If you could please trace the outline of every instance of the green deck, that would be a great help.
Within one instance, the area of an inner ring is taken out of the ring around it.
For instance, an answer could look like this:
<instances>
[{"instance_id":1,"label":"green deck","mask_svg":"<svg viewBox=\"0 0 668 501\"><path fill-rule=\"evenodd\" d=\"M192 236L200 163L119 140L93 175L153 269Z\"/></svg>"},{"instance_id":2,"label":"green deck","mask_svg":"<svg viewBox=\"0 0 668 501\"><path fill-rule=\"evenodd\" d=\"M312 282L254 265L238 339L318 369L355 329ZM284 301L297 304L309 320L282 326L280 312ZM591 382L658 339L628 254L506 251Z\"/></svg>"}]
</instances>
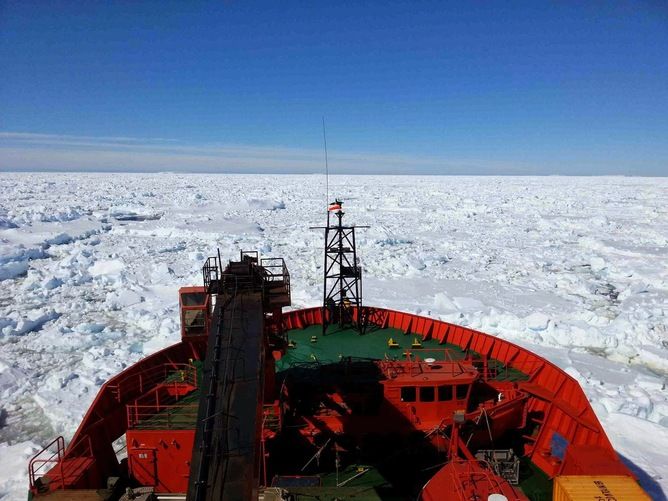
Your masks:
<instances>
[{"instance_id":1,"label":"green deck","mask_svg":"<svg viewBox=\"0 0 668 501\"><path fill-rule=\"evenodd\" d=\"M391 328L370 330L363 335L352 329L343 329L331 325L324 336L321 325L314 325L303 329L294 329L287 332L287 337L295 344L293 348L288 348L284 356L277 363L277 372L285 371L291 368L336 363L344 357L351 357L365 359L387 359L404 360L407 350L423 359L431 357L440 360L462 360L469 355L479 355L474 352L466 352L456 345L432 340L422 341L420 336L405 334L400 330ZM322 487L291 487L290 492L295 495L297 500L306 499L335 500L356 500L365 501L406 499L406 492L400 493L376 468L372 467L369 471L342 487L336 487L335 472L321 473ZM542 472L527 461L523 465L523 475L521 487L527 494L531 501L549 501L551 497L551 483ZM529 379L528 375L510 367L505 367L501 361L490 358L487 368L498 371L495 381L524 381ZM352 477L356 472L356 468L352 466L339 473L339 482ZM390 348L387 341L391 338L400 346L395 348ZM422 348L414 349L411 345L417 339L421 341ZM311 342L311 336L316 336L316 342Z\"/></svg>"},{"instance_id":2,"label":"green deck","mask_svg":"<svg viewBox=\"0 0 668 501\"><path fill-rule=\"evenodd\" d=\"M323 501L328 500L385 501L397 501L406 499L405 495L398 494L390 483L386 481L378 470L370 466L363 466L370 469L367 472L351 480L341 487L337 487L337 478L336 473L329 473L321 475L322 487L290 487L289 491L297 500L318 499ZM358 472L356 467L350 466L339 471L338 482L341 483L355 476Z\"/></svg>"},{"instance_id":3,"label":"green deck","mask_svg":"<svg viewBox=\"0 0 668 501\"><path fill-rule=\"evenodd\" d=\"M548 476L527 458L522 458L520 468L520 481L519 485L523 492L529 497L530 501L552 501L552 482Z\"/></svg>"},{"instance_id":4,"label":"green deck","mask_svg":"<svg viewBox=\"0 0 668 501\"><path fill-rule=\"evenodd\" d=\"M382 475L375 467L365 465L364 468L369 468L366 473L353 479L341 487L337 487L337 478L335 473L331 472L320 475L322 485L318 487L290 487L289 492L298 500L314 499L325 500L391 501L407 499L406 494L398 491ZM521 462L519 487L531 501L552 501L552 482L547 475L527 459L523 458ZM358 472L357 466L350 466L339 471L338 482L340 483L355 476Z\"/></svg>"},{"instance_id":5,"label":"green deck","mask_svg":"<svg viewBox=\"0 0 668 501\"><path fill-rule=\"evenodd\" d=\"M431 357L440 360L462 360L468 354L457 345L446 343L441 344L437 339L422 341L422 348L414 350L411 346L415 339L421 340L421 337L410 334L404 334L401 330L392 328L370 330L363 336L353 329L342 329L337 326L330 326L324 336L321 325L313 325L303 329L294 329L287 332L288 339L295 343L295 347L287 350L285 355L276 363L278 372L295 366L313 363L327 364L339 362L342 357L351 357L375 359L390 359L401 360L405 358L405 351L411 351L423 359ZM498 369L497 381L523 381L528 379L528 375L509 367L505 367L501 361L490 358L489 367ZM400 346L396 348L390 348L387 341L391 338ZM311 342L311 336L317 336L317 342Z\"/></svg>"},{"instance_id":6,"label":"green deck","mask_svg":"<svg viewBox=\"0 0 668 501\"><path fill-rule=\"evenodd\" d=\"M287 332L288 339L295 343L294 348L288 348L282 358L276 364L277 372L297 367L336 363L344 357L352 357L364 359L388 359L403 360L408 350L424 359L430 357L440 360L462 360L468 355L458 345L445 343L441 344L436 340L421 341L419 336L405 334L400 330L391 328L383 329L376 328L363 335L352 329L343 329L332 325L324 336L321 324L301 329L294 329ZM322 500L387 501L406 499L406 493L389 483L377 468L369 465L369 471L350 481L341 487L337 487L336 472L324 472L320 475L322 483L321 487L289 487L290 493L295 495L295 500L318 499ZM138 423L134 428L147 430L170 429L194 429L200 392L195 390L180 399L177 407L166 409ZM532 501L551 501L551 481L529 461L523 460L520 486ZM527 375L515 369L504 367L501 361L490 359L487 366L500 370L496 381L521 381L529 379ZM358 473L357 466L349 466L339 471L338 482L343 482ZM179 381L182 376L176 372L166 381ZM395 348L390 348L387 341L391 338L400 346ZM421 342L422 348L414 349L411 345L417 339ZM198 381L202 380L202 364L198 363ZM311 342L312 335L317 337L316 342Z\"/></svg>"}]
</instances>

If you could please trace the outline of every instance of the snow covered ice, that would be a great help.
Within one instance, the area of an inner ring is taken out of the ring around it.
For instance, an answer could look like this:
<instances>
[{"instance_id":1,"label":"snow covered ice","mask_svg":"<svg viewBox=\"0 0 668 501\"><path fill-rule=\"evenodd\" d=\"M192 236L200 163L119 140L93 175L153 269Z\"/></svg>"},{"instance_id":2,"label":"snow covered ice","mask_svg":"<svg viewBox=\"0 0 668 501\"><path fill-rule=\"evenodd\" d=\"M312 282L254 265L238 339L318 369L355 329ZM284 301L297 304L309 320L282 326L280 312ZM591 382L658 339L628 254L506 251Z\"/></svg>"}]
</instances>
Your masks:
<instances>
[{"instance_id":1,"label":"snow covered ice","mask_svg":"<svg viewBox=\"0 0 668 501\"><path fill-rule=\"evenodd\" d=\"M330 193L343 199L350 221L372 227L359 233L359 241L365 273L365 303L428 315L477 329L523 344L563 368L580 382L614 445L656 500L668 492L668 179L601 177L499 177L335 176L330 179ZM193 174L0 174L0 458L0 500L26 499L28 457L60 433L69 439L104 380L150 353L179 340L177 288L200 282L202 261L219 247L224 258L237 257L240 249L260 251L262 255L284 257L292 274L293 308L317 305L320 298L323 234L307 229L325 222L324 176L197 175Z\"/></svg>"}]
</instances>

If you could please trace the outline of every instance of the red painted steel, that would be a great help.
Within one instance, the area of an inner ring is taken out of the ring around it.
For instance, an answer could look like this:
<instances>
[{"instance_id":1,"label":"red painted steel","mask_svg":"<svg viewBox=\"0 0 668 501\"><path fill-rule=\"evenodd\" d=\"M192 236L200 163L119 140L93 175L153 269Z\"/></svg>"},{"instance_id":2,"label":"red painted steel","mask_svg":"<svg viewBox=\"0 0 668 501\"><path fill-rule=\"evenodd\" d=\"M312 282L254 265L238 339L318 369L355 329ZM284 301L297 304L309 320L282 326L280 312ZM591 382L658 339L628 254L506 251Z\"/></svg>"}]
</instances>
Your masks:
<instances>
[{"instance_id":1,"label":"red painted steel","mask_svg":"<svg viewBox=\"0 0 668 501\"><path fill-rule=\"evenodd\" d=\"M178 411L178 417L184 417L192 418L192 423L196 420L198 403L183 403L179 401L179 398L190 393L197 388L196 384L185 382L174 382L159 384L153 389L130 403L126 405L127 413L127 428L130 429L141 425L144 420L154 417L159 413L163 413L164 419L161 419L160 426L164 429L170 429L175 425L172 421L172 415Z\"/></svg>"},{"instance_id":2,"label":"red painted steel","mask_svg":"<svg viewBox=\"0 0 668 501\"><path fill-rule=\"evenodd\" d=\"M112 378L102 386L93 403L87 412L68 446L62 454L62 461L46 474L50 479L59 477L58 470L61 463L81 456L80 442L89 441L94 463L82 477L79 488L99 488L105 486L108 476L117 476L122 472L112 444L126 432L127 428L126 404L143 394L159 367L167 366L176 370L190 359L202 360L206 347L204 342L196 342L184 341L166 348L141 360ZM51 489L55 489L60 486L52 484Z\"/></svg>"},{"instance_id":3,"label":"red painted steel","mask_svg":"<svg viewBox=\"0 0 668 501\"><path fill-rule=\"evenodd\" d=\"M46 465L53 464L57 464L57 469L61 479L60 486L63 490L65 486L63 481L64 477L62 468L63 466L62 461L64 458L65 445L63 436L59 436L41 450L30 460L28 469L29 473L29 483L31 491L37 489L36 481L38 474ZM51 450L53 446L57 447L55 452ZM44 457L49 453L51 453L48 457Z\"/></svg>"},{"instance_id":4,"label":"red painted steel","mask_svg":"<svg viewBox=\"0 0 668 501\"><path fill-rule=\"evenodd\" d=\"M191 339L196 337L206 339L209 333L210 324L211 297L207 292L206 288L202 286L189 286L179 288L179 308L181 320L181 338L184 339L190 338ZM194 332L187 332L187 328L186 316L189 312L196 313L201 312L202 328L198 329ZM188 304L187 298L199 298L203 298L203 302L195 301L199 304Z\"/></svg>"},{"instance_id":5,"label":"red painted steel","mask_svg":"<svg viewBox=\"0 0 668 501\"><path fill-rule=\"evenodd\" d=\"M140 395L155 388L158 384L162 384L170 373L178 372L183 376L172 381L176 386L182 382L193 387L197 387L197 375L195 366L185 363L178 363L170 362L147 367L141 370L131 372L120 378L118 376L107 382L116 399L120 402L126 401L128 396L136 395ZM119 376L126 374L125 370Z\"/></svg>"},{"instance_id":6,"label":"red painted steel","mask_svg":"<svg viewBox=\"0 0 668 501\"><path fill-rule=\"evenodd\" d=\"M363 318L376 325L400 329L407 334L454 344L465 350L473 351L499 361L507 368L517 369L529 375L529 381L516 383L518 390L527 395L526 407L530 422L538 430L526 439L525 452L535 464L551 477L576 468L584 474L589 474L589 466L576 451L577 446L597 447L608 452L614 461L617 456L577 381L553 364L539 356L512 343L468 328L408 313L378 308L363 309ZM205 341L201 339L187 339L145 358L122 372L103 385L80 425L69 446L57 454L55 466L46 474L52 479L73 479L58 471L67 465L77 463L76 488L98 488L104 486L107 477L120 474L120 467L111 444L128 430L126 406L156 386L160 367L169 367L176 370L190 359L202 360L205 352ZM318 307L286 312L282 315L282 329L302 328L322 322L322 310ZM562 439L573 448L573 453L561 457L553 451L552 443L555 438ZM180 448L180 461L189 456L192 448L184 441ZM31 462L31 489L36 493L35 482L37 459ZM82 443L88 443L91 451L89 461L82 462L87 456L79 449ZM167 443L173 431L162 432L161 440ZM614 467L630 476L630 471L621 463ZM142 439L134 437L138 443L148 443L148 435Z\"/></svg>"},{"instance_id":7,"label":"red painted steel","mask_svg":"<svg viewBox=\"0 0 668 501\"><path fill-rule=\"evenodd\" d=\"M157 493L182 493L187 491L190 467L195 430L138 430L133 429L127 431L128 470L140 485L154 487Z\"/></svg>"},{"instance_id":8,"label":"red painted steel","mask_svg":"<svg viewBox=\"0 0 668 501\"><path fill-rule=\"evenodd\" d=\"M379 308L366 307L363 315L381 326L399 329L410 335L419 335L425 338L429 336L442 342L454 344L465 350L472 350L499 360L506 366L522 371L530 376L529 381L517 385L529 394L528 412L534 416L543 416L533 420L540 427L532 445L528 446L526 452L535 464L551 477L555 476L563 466L563 460L552 454L552 439L555 434L565 439L567 443L576 446L584 445L601 447L617 457L615 452L578 382L555 365L541 357L508 341L468 328L433 319L428 319L414 314ZM284 329L301 328L320 323L320 307L284 312ZM626 475L633 475L627 468Z\"/></svg>"},{"instance_id":9,"label":"red painted steel","mask_svg":"<svg viewBox=\"0 0 668 501\"><path fill-rule=\"evenodd\" d=\"M492 494L503 494L508 501L529 501L526 496L503 479L492 473L493 469L489 465L477 460L464 460L458 459L449 463L435 474L426 484L419 497L419 501L439 501L448 500L455 501L486 500Z\"/></svg>"},{"instance_id":10,"label":"red painted steel","mask_svg":"<svg viewBox=\"0 0 668 501\"><path fill-rule=\"evenodd\" d=\"M48 489L81 488L86 476L94 470L95 464L90 438L86 437L69 448L73 453L66 457L63 437L59 436L33 457L29 463L29 483L31 492L38 492L39 488L37 480L42 469L52 464L52 468L48 471L49 485L42 487ZM56 451L51 450L55 445ZM52 454L45 458L47 453Z\"/></svg>"},{"instance_id":11,"label":"red painted steel","mask_svg":"<svg viewBox=\"0 0 668 501\"><path fill-rule=\"evenodd\" d=\"M559 475L569 476L576 475L627 475L627 470L617 455L612 455L608 449L595 446L572 446L567 449L565 453L566 458Z\"/></svg>"}]
</instances>

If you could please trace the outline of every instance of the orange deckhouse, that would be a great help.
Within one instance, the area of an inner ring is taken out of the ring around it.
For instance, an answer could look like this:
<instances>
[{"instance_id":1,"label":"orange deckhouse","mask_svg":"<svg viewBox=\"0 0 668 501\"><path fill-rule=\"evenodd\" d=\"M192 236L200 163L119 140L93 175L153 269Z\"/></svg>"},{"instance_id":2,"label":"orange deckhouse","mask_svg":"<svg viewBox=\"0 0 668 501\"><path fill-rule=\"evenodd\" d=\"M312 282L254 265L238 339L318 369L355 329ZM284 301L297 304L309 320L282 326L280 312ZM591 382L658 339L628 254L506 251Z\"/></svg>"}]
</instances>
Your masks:
<instances>
[{"instance_id":1,"label":"orange deckhouse","mask_svg":"<svg viewBox=\"0 0 668 501\"><path fill-rule=\"evenodd\" d=\"M304 500L308 499L373 500L388 499L522 501L611 499L633 501L649 499L626 466L619 459L578 383L554 364L515 344L468 328L417 315L362 305L362 268L356 252L355 227L343 224L343 203L338 199L327 213L323 298L321 306L283 312L291 303L290 277L284 260L246 252L223 267L220 253L203 264L203 285L180 288L181 341L138 362L105 383L67 446L61 436L29 461L30 497L52 499Z\"/></svg>"}]
</instances>

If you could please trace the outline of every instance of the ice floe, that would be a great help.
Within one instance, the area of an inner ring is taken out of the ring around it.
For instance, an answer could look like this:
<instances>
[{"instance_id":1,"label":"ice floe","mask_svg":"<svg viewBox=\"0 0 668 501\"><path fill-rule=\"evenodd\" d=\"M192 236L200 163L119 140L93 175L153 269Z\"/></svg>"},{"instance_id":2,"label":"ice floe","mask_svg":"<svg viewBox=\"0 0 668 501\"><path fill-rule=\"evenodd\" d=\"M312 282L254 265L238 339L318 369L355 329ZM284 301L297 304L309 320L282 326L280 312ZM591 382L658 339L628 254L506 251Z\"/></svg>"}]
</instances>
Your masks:
<instances>
[{"instance_id":1,"label":"ice floe","mask_svg":"<svg viewBox=\"0 0 668 501\"><path fill-rule=\"evenodd\" d=\"M330 195L342 198L350 222L371 226L357 235L365 273L364 302L414 312L479 329L528 347L565 369L580 382L616 448L635 468L646 488L668 492L668 390L668 179L621 178L376 176L330 177ZM179 340L177 287L201 282L201 262L219 248L223 259L237 257L240 248L285 257L291 273L293 308L317 305L321 296L322 234L307 228L323 224L326 212L323 176L278 176L147 174L0 174L0 393L0 500L25 499L27 459L58 432L70 438L103 381L147 355Z\"/></svg>"}]
</instances>

